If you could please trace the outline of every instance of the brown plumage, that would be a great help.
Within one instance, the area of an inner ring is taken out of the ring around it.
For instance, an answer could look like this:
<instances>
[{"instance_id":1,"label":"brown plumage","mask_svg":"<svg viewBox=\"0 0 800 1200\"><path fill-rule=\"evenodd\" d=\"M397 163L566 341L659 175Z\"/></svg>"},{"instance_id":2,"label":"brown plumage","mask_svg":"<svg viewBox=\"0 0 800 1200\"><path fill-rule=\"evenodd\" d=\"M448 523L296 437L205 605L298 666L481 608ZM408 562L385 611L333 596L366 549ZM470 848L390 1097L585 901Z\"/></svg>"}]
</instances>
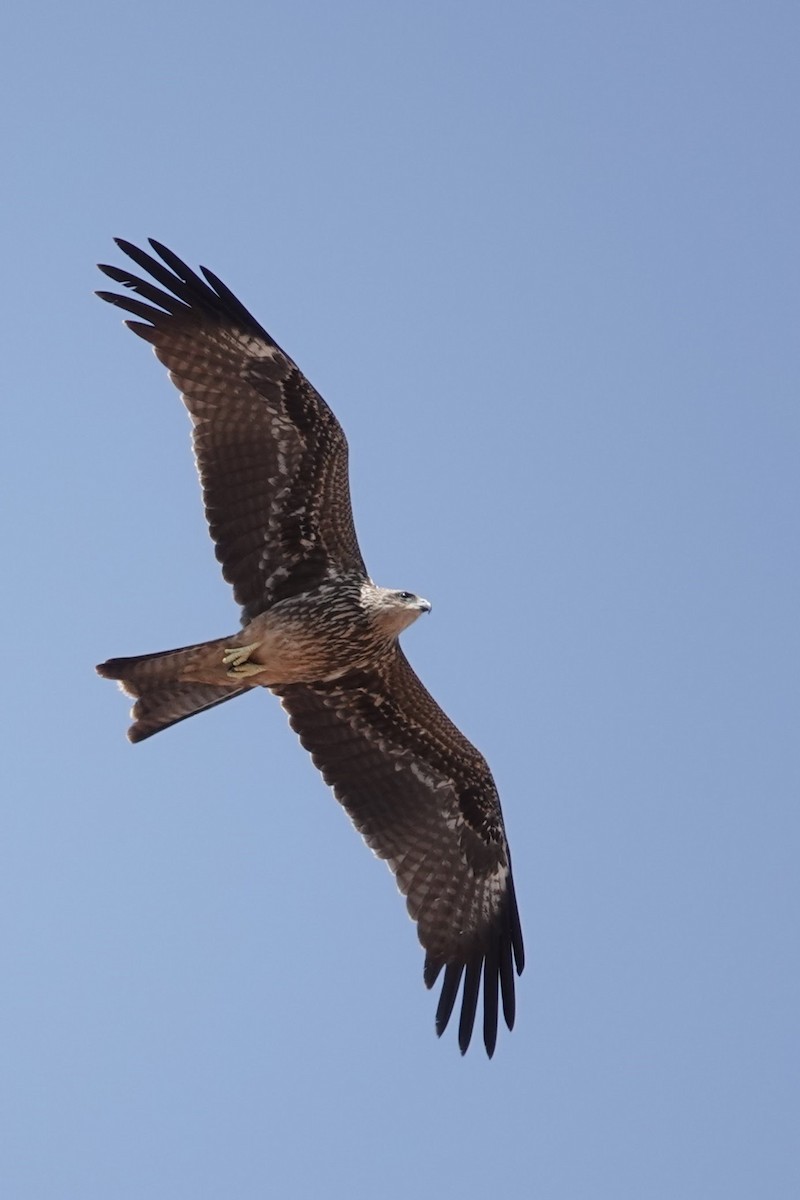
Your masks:
<instances>
[{"instance_id":1,"label":"brown plumage","mask_svg":"<svg viewBox=\"0 0 800 1200\"><path fill-rule=\"evenodd\" d=\"M158 286L117 267L101 266L101 271L142 298L100 291L99 296L141 319L126 324L151 344L179 390L193 422L193 441L209 527L223 571L241 608L242 629L230 637L158 654L110 660L96 668L136 699L129 737L137 742L189 716L261 686L278 694L296 733L369 846L394 872L426 952L424 979L429 988L445 969L436 1021L438 1034L447 1026L463 978L459 1039L462 1054L469 1046L483 977L483 1035L490 1057L496 1045L499 999L509 1028L515 1023L514 970L522 972L524 955L509 854L497 792L487 764L426 691L399 648L398 635L431 605L413 594L376 587L368 577L355 534L349 492L346 439L334 415L299 370L227 288L204 267L202 279L163 245L150 241L161 261L120 239L118 245Z\"/></svg>"}]
</instances>

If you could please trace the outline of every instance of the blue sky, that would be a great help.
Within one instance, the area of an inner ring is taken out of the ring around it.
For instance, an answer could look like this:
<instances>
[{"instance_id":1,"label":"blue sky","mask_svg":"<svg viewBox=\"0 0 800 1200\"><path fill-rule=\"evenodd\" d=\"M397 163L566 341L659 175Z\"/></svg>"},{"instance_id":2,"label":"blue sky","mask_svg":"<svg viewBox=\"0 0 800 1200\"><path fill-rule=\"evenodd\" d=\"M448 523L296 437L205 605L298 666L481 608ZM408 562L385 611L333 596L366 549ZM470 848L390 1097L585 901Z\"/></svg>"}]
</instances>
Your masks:
<instances>
[{"instance_id":1,"label":"blue sky","mask_svg":"<svg viewBox=\"0 0 800 1200\"><path fill-rule=\"evenodd\" d=\"M4 40L3 457L5 678L2 825L1 1194L21 1200L306 1196L681 1200L798 1195L798 611L798 172L796 148L798 7L787 3L228 4L86 4L9 12ZM353 494L361 545L375 580L428 595L435 610L405 635L405 649L428 687L489 759L503 797L528 951L514 1034L501 1036L494 1061L433 1035L435 1000L422 986L422 953L388 872L361 845L268 695L247 697L134 748L125 741L126 702L91 670L95 661L225 635L238 621L205 529L182 407L155 360L90 293L103 285L94 263L119 260L111 236L155 237L220 274L291 354L335 409L350 438Z\"/></svg>"}]
</instances>

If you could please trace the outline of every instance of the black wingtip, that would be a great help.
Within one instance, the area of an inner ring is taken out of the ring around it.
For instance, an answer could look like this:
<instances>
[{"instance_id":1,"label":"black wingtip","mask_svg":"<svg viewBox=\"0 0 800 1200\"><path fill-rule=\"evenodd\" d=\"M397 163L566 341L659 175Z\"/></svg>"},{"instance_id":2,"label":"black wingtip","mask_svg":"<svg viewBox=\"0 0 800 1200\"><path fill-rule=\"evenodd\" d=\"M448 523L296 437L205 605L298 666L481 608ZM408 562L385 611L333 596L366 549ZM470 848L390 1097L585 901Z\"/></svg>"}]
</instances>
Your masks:
<instances>
[{"instance_id":1,"label":"black wingtip","mask_svg":"<svg viewBox=\"0 0 800 1200\"><path fill-rule=\"evenodd\" d=\"M510 940L504 940L499 949L498 971L504 1019L509 1030L513 1029L515 1018L516 1005L514 971L512 945Z\"/></svg>"},{"instance_id":2,"label":"black wingtip","mask_svg":"<svg viewBox=\"0 0 800 1200\"><path fill-rule=\"evenodd\" d=\"M461 1014L459 1024L458 1041L462 1056L466 1053L471 1041L479 997L483 960L482 956L471 961L467 964L463 990Z\"/></svg>"},{"instance_id":3,"label":"black wingtip","mask_svg":"<svg viewBox=\"0 0 800 1200\"><path fill-rule=\"evenodd\" d=\"M137 253L141 253L136 245L126 239L119 237L114 237L113 241L121 251L130 257L135 257Z\"/></svg>"},{"instance_id":4,"label":"black wingtip","mask_svg":"<svg viewBox=\"0 0 800 1200\"><path fill-rule=\"evenodd\" d=\"M433 960L427 956L424 965L423 977L426 988L431 989L435 984L442 970L444 964L439 960Z\"/></svg>"},{"instance_id":5,"label":"black wingtip","mask_svg":"<svg viewBox=\"0 0 800 1200\"><path fill-rule=\"evenodd\" d=\"M156 239L150 237L146 240L151 248L172 270L176 270L176 264L182 268L186 268L186 264L173 252L164 244Z\"/></svg>"},{"instance_id":6,"label":"black wingtip","mask_svg":"<svg viewBox=\"0 0 800 1200\"><path fill-rule=\"evenodd\" d=\"M484 1001L483 1037L486 1054L491 1060L496 1046L498 1029L499 961L497 951L493 950L486 958L483 975Z\"/></svg>"},{"instance_id":7,"label":"black wingtip","mask_svg":"<svg viewBox=\"0 0 800 1200\"><path fill-rule=\"evenodd\" d=\"M513 1030L516 1013L515 978L515 963L520 970L521 934L518 938L518 921L506 925L504 933L498 940L464 961L447 963L427 957L425 961L424 980L427 987L432 988L444 966L444 977L437 1007L435 1025L437 1036L441 1036L449 1024L461 989L458 1042L461 1055L465 1054L472 1041L478 1006L483 993L482 1036L487 1057L491 1060L497 1047L500 1009L509 1030Z\"/></svg>"},{"instance_id":8,"label":"black wingtip","mask_svg":"<svg viewBox=\"0 0 800 1200\"><path fill-rule=\"evenodd\" d=\"M188 264L161 242L153 238L148 238L148 243L166 266L184 283L198 287L203 291L207 286L204 282Z\"/></svg>"},{"instance_id":9,"label":"black wingtip","mask_svg":"<svg viewBox=\"0 0 800 1200\"><path fill-rule=\"evenodd\" d=\"M153 307L149 313L142 313L129 305L129 310L158 326L163 325L165 316L187 319L191 310L199 311L214 320L231 322L264 340L271 347L278 347L267 332L224 283L212 272L202 267L204 279L163 243L154 238L147 238L147 244L152 254L124 238L114 237L114 243L149 279L142 279L122 268L98 264L100 270L115 281L136 292ZM158 332L148 338L142 327L133 326L135 332L156 344ZM125 308L125 299L113 299L110 293L102 298Z\"/></svg>"},{"instance_id":10,"label":"black wingtip","mask_svg":"<svg viewBox=\"0 0 800 1200\"><path fill-rule=\"evenodd\" d=\"M437 1036L441 1036L450 1020L464 969L464 963L451 963L447 965L435 1019Z\"/></svg>"}]
</instances>

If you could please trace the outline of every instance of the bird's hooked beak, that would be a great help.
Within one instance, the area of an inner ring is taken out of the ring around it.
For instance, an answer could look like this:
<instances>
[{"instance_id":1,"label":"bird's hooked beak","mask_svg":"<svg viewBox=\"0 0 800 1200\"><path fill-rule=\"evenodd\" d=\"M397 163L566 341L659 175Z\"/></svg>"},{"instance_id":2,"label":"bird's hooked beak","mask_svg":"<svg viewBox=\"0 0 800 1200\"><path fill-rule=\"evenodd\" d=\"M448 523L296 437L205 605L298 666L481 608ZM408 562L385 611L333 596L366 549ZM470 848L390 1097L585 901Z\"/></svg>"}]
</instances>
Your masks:
<instances>
[{"instance_id":1,"label":"bird's hooked beak","mask_svg":"<svg viewBox=\"0 0 800 1200\"><path fill-rule=\"evenodd\" d=\"M432 606L430 602L425 599L420 597L418 603L419 601L419 608L421 613L428 613L432 610Z\"/></svg>"}]
</instances>

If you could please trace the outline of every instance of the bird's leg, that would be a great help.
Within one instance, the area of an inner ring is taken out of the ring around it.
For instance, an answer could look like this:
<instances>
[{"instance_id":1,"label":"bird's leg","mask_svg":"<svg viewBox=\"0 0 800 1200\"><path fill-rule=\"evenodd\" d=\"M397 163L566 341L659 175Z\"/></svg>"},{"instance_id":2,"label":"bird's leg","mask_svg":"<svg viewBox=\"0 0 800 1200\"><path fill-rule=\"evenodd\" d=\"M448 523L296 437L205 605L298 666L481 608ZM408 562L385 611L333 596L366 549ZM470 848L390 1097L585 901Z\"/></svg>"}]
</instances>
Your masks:
<instances>
[{"instance_id":1,"label":"bird's leg","mask_svg":"<svg viewBox=\"0 0 800 1200\"><path fill-rule=\"evenodd\" d=\"M252 663L248 661L253 652L260 647L261 642L255 642L244 646L228 648L224 651L222 663L229 667L227 673L228 677L237 679L261 673L266 669L263 665Z\"/></svg>"}]
</instances>

